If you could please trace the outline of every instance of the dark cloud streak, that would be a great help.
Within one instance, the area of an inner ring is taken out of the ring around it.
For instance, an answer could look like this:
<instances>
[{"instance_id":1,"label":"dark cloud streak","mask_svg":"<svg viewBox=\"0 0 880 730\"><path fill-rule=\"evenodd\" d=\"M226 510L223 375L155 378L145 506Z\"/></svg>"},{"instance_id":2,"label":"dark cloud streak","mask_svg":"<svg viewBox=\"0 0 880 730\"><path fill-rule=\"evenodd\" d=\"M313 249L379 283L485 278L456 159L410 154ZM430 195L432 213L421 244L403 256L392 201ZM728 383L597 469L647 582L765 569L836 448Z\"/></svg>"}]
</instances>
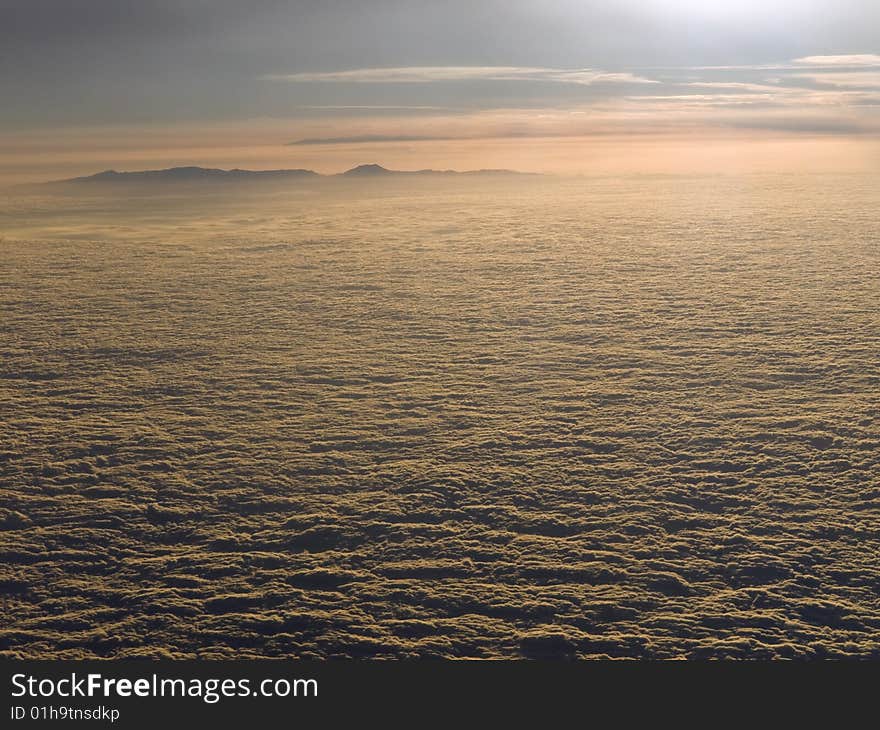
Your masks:
<instances>
[{"instance_id":1,"label":"dark cloud streak","mask_svg":"<svg viewBox=\"0 0 880 730\"><path fill-rule=\"evenodd\" d=\"M447 136L413 135L360 135L358 136L319 138L306 138L287 143L291 146L328 145L343 144L393 143L400 142L443 141L455 138Z\"/></svg>"}]
</instances>

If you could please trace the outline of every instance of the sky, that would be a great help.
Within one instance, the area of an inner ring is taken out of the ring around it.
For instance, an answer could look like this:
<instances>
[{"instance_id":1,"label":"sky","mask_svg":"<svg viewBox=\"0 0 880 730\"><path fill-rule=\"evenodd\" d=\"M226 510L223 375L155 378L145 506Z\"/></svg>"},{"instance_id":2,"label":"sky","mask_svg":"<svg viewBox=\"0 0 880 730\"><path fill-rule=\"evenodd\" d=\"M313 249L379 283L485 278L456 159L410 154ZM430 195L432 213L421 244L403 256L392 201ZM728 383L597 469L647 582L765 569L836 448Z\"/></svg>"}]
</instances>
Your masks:
<instances>
[{"instance_id":1,"label":"sky","mask_svg":"<svg viewBox=\"0 0 880 730\"><path fill-rule=\"evenodd\" d=\"M35 180L62 174L187 164L258 167L308 167L328 173L368 161L401 167L516 167L545 172L652 171L808 166L854 168L880 166L880 4L874 0L615 0L296 0L141 0L0 0L0 180Z\"/></svg>"}]
</instances>

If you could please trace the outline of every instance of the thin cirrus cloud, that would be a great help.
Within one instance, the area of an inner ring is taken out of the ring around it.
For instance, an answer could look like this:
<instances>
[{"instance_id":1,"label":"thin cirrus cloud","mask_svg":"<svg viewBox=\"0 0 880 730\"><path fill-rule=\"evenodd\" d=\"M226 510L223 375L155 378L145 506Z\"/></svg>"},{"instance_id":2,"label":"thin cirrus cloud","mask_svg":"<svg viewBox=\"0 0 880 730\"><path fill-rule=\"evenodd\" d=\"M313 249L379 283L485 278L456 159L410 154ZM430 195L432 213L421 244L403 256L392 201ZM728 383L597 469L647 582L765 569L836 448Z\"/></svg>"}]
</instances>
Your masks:
<instances>
[{"instance_id":1,"label":"thin cirrus cloud","mask_svg":"<svg viewBox=\"0 0 880 730\"><path fill-rule=\"evenodd\" d=\"M865 89L880 89L880 71L865 71L863 72L834 72L824 73L820 72L805 74L794 74L791 78L806 80L818 85L842 88Z\"/></svg>"},{"instance_id":2,"label":"thin cirrus cloud","mask_svg":"<svg viewBox=\"0 0 880 730\"><path fill-rule=\"evenodd\" d=\"M744 94L749 93L765 94L766 93L778 93L786 90L777 84L741 82L715 81L689 81L680 85L690 88L712 89L735 92Z\"/></svg>"},{"instance_id":3,"label":"thin cirrus cloud","mask_svg":"<svg viewBox=\"0 0 880 730\"><path fill-rule=\"evenodd\" d=\"M593 69L568 69L537 67L495 66L413 66L389 68L368 68L326 72L306 72L287 74L273 74L262 77L267 80L307 83L323 82L336 83L419 83L490 80L495 81L538 81L586 85L605 83L648 84L658 82L627 72L609 72Z\"/></svg>"},{"instance_id":4,"label":"thin cirrus cloud","mask_svg":"<svg viewBox=\"0 0 880 730\"><path fill-rule=\"evenodd\" d=\"M880 55L874 54L850 54L846 55L817 55L802 57L795 60L795 64L812 66L833 67L880 67Z\"/></svg>"},{"instance_id":5,"label":"thin cirrus cloud","mask_svg":"<svg viewBox=\"0 0 880 730\"><path fill-rule=\"evenodd\" d=\"M309 146L355 144L388 143L420 142L429 141L449 141L457 137L428 135L393 135L375 134L373 135L356 135L337 137L324 137L304 138L288 143L288 146Z\"/></svg>"},{"instance_id":6,"label":"thin cirrus cloud","mask_svg":"<svg viewBox=\"0 0 880 730\"><path fill-rule=\"evenodd\" d=\"M880 55L874 54L843 54L839 55L813 55L796 58L788 62L782 63L739 64L729 65L706 65L667 67L667 70L690 71L744 71L751 72L774 71L795 71L810 67L826 69L830 71L835 69L880 67Z\"/></svg>"},{"instance_id":7,"label":"thin cirrus cloud","mask_svg":"<svg viewBox=\"0 0 880 730\"><path fill-rule=\"evenodd\" d=\"M362 124L340 121L332 134L305 135L288 145L302 147L412 144L459 139L572 136L579 134L682 132L693 134L695 129L742 129L805 134L866 135L878 132L878 118L871 110L880 103L880 56L868 54L802 56L780 63L747 66L654 68L612 72L588 68L568 69L539 66L407 66L323 72L305 72L267 77L281 81L335 84L421 84L476 81L535 81L579 85L608 84L613 88L588 96L576 94L554 97L555 107L530 106L528 92L513 99L512 105L495 99L483 109L458 109L447 105L448 116L380 120L375 117ZM487 116L503 110L505 118Z\"/></svg>"}]
</instances>

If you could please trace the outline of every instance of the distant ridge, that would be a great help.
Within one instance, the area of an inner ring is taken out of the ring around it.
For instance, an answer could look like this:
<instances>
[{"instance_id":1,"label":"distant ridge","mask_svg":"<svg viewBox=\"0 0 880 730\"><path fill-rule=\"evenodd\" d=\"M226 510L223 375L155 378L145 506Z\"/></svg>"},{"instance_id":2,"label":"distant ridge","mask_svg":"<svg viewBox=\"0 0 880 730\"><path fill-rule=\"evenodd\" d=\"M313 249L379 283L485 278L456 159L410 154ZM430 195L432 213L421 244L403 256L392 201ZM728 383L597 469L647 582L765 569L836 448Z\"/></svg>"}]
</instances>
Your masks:
<instances>
[{"instance_id":1,"label":"distant ridge","mask_svg":"<svg viewBox=\"0 0 880 730\"><path fill-rule=\"evenodd\" d=\"M192 166L154 170L123 172L108 170L88 176L56 181L60 183L86 183L90 182L105 183L128 182L163 182L186 181L298 178L317 177L318 174L310 170L298 169L260 170L256 171L237 169L227 170Z\"/></svg>"},{"instance_id":2,"label":"distant ridge","mask_svg":"<svg viewBox=\"0 0 880 730\"><path fill-rule=\"evenodd\" d=\"M410 171L389 170L376 163L361 165L339 174L339 176L346 177L396 176L427 175L442 175L446 176L455 175L535 175L538 173L526 173L505 169L482 169L466 171L426 169Z\"/></svg>"},{"instance_id":3,"label":"distant ridge","mask_svg":"<svg viewBox=\"0 0 880 730\"><path fill-rule=\"evenodd\" d=\"M398 176L427 175L449 176L456 175L532 175L536 173L522 173L510 170L492 169L465 171L427 169L412 171L402 171L390 170L374 163L357 166L344 172L333 175L322 175L311 170L299 169L257 170L207 168L195 166L176 167L164 169L122 172L114 170L108 170L91 175L55 181L46 184L78 184L101 183L105 184L128 183L159 183L219 181L281 180L292 179L389 177Z\"/></svg>"}]
</instances>

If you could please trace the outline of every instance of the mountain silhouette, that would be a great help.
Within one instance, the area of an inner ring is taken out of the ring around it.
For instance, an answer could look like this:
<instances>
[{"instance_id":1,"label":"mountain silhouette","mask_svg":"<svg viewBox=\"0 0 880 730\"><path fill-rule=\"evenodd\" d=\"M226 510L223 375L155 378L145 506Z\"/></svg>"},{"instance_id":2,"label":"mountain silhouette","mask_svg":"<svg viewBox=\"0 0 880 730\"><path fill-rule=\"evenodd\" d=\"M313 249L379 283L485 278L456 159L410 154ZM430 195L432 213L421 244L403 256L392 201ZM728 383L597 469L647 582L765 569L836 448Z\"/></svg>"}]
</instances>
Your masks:
<instances>
[{"instance_id":1,"label":"mountain silhouette","mask_svg":"<svg viewBox=\"0 0 880 730\"><path fill-rule=\"evenodd\" d=\"M123 172L108 170L88 176L59 181L65 183L78 183L89 182L106 183L129 182L163 182L186 181L221 180L273 179L315 177L319 175L313 171L302 169L260 170L256 171L237 169L227 170L192 166L154 170Z\"/></svg>"},{"instance_id":2,"label":"mountain silhouette","mask_svg":"<svg viewBox=\"0 0 880 730\"><path fill-rule=\"evenodd\" d=\"M386 175L395 174L395 172L387 169L378 164L372 163L374 164L363 164L342 173L342 176L347 177L383 176Z\"/></svg>"},{"instance_id":3,"label":"mountain silhouette","mask_svg":"<svg viewBox=\"0 0 880 730\"><path fill-rule=\"evenodd\" d=\"M526 175L534 173L522 173L510 170L496 169L465 171L427 169L412 171L390 170L378 164L371 163L360 165L336 175L322 175L314 171L304 169L248 170L235 168L227 170L218 168L207 168L196 166L186 166L155 170L129 171L106 170L92 175L54 181L47 184L77 184L100 183L106 184L129 183L161 183L219 181L292 180L341 177L346 178L357 178L426 175L448 176L455 175Z\"/></svg>"}]
</instances>

